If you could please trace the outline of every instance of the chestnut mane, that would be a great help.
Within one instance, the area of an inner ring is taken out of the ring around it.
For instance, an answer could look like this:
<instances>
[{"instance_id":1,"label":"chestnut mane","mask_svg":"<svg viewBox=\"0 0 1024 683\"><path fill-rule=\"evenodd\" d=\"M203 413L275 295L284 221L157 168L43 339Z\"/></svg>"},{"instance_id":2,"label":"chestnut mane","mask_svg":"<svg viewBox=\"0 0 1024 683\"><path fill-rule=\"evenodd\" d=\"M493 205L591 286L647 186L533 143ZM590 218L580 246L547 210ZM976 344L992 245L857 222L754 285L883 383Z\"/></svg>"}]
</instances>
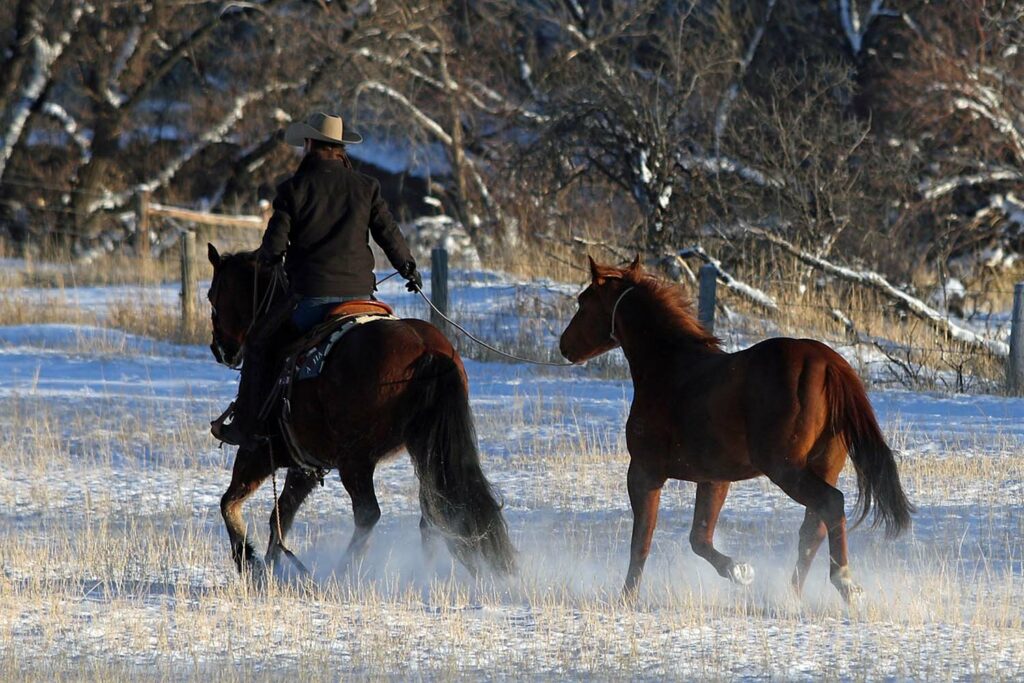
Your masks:
<instances>
[{"instance_id":1,"label":"chestnut mane","mask_svg":"<svg viewBox=\"0 0 1024 683\"><path fill-rule=\"evenodd\" d=\"M667 335L713 351L722 351L720 339L705 330L698 321L692 301L681 285L660 280L646 273L626 271L622 272L623 281L629 286L633 286L643 293L648 304L653 310L652 323L660 323Z\"/></svg>"}]
</instances>

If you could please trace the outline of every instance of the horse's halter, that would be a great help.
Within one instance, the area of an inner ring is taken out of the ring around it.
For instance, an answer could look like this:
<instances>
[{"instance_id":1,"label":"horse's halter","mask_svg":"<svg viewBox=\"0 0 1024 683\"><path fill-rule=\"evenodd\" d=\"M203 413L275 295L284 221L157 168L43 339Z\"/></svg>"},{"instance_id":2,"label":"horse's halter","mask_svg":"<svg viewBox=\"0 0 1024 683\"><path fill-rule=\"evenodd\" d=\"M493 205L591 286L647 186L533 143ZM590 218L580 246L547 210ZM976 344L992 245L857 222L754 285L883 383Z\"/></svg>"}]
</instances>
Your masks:
<instances>
[{"instance_id":1,"label":"horse's halter","mask_svg":"<svg viewBox=\"0 0 1024 683\"><path fill-rule=\"evenodd\" d=\"M621 345L621 342L615 334L615 322L617 310L623 298L636 287L634 286L630 286L623 291L616 300L611 313L610 329L609 338Z\"/></svg>"}]
</instances>

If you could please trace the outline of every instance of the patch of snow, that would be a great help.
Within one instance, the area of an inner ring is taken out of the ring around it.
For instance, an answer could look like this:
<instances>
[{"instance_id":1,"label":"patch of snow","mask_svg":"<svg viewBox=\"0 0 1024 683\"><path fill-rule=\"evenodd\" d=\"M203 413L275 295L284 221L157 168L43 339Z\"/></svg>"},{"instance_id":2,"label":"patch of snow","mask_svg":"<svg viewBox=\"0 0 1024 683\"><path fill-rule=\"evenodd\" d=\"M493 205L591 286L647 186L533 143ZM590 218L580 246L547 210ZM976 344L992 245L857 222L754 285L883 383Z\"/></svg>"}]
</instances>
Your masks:
<instances>
[{"instance_id":1,"label":"patch of snow","mask_svg":"<svg viewBox=\"0 0 1024 683\"><path fill-rule=\"evenodd\" d=\"M1024 485L1016 465L1024 442L1024 399L873 390L869 398L898 455L904 484L917 508L912 532L892 541L865 527L850 532L851 566L866 590L864 609L844 609L828 582L826 548L820 550L800 603L788 588L802 509L765 478L733 484L717 531L717 546L754 566L757 578L751 588L736 590L690 550L685 536L692 519L694 484L670 481L662 494L658 529L638 605L624 605L618 597L629 553L630 522L624 428L634 390L627 377L605 378L591 366L556 369L466 360L484 470L503 498L520 568L517 575L494 586L451 567L446 556L430 564L420 551L417 475L407 457L380 464L375 478L383 514L363 564L340 595L284 586L265 594L244 591L233 573L218 502L231 476L232 449L219 450L207 432L209 420L234 396L238 374L215 364L204 346L178 346L87 325L0 326L0 413L5 459L0 474L0 541L4 547L1 657L28 668L87 663L114 678L118 672L159 671L174 679L232 670L258 672L260 678L404 676L434 678L822 679L1016 679L1024 665L1019 606L1024 598ZM554 349L579 287L454 268L452 314L470 326L488 325L499 340L525 331L537 353ZM349 498L335 475L315 490L297 519L288 542L320 579L330 577L353 526ZM272 488L265 484L245 508L254 541L266 540ZM404 316L428 316L423 303L393 277L379 291ZM124 288L86 288L61 295L99 309L124 294ZM852 504L856 481L848 467L838 483ZM143 289L148 294L175 300L176 287ZM71 552L77 545L101 544L93 554ZM735 336L730 350L757 339ZM726 332L740 330L743 320L730 320ZM393 656L397 671L378 670Z\"/></svg>"},{"instance_id":2,"label":"patch of snow","mask_svg":"<svg viewBox=\"0 0 1024 683\"><path fill-rule=\"evenodd\" d=\"M653 181L653 175L648 165L648 159L649 155L647 149L641 149L638 155L638 166L640 181L644 186L648 186Z\"/></svg>"},{"instance_id":3,"label":"patch of snow","mask_svg":"<svg viewBox=\"0 0 1024 683\"><path fill-rule=\"evenodd\" d=\"M422 144L413 144L408 140L365 138L361 144L347 146L347 151L352 158L396 174L407 172L411 175L421 178L450 175L451 166L444 146L438 143Z\"/></svg>"}]
</instances>

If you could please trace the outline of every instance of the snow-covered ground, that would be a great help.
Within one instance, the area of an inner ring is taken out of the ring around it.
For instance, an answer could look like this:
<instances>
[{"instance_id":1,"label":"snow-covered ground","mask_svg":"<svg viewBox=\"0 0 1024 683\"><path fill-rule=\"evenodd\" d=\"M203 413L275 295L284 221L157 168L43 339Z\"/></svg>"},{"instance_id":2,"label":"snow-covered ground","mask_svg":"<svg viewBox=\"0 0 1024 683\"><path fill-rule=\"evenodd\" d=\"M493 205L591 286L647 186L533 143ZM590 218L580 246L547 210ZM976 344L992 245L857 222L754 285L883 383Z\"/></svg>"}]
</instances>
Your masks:
<instances>
[{"instance_id":1,"label":"snow-covered ground","mask_svg":"<svg viewBox=\"0 0 1024 683\"><path fill-rule=\"evenodd\" d=\"M217 503L229 480L233 449L219 449L206 426L233 396L238 375L215 364L205 348L174 345L96 327L66 325L0 327L0 678L57 676L105 679L135 677L241 679L256 676L317 678L636 678L1021 680L1024 666L1024 399L876 391L871 397L889 437L899 450L905 487L918 508L912 531L893 542L864 526L851 534L852 567L867 591L863 605L847 610L827 581L826 552L819 555L802 602L787 590L802 509L763 479L735 485L716 535L720 549L754 564L758 580L746 591L725 584L687 545L694 486L676 482L667 485L640 603L628 606L617 599L627 561L631 517L625 493L626 457L622 431L631 395L631 384L606 368L541 369L487 360L467 361L485 469L505 499L507 519L519 552L520 574L505 583L471 577L442 558L426 567L419 546L417 488L411 465L403 456L379 468L375 482L384 515L364 564L350 576L332 575L352 527L348 496L335 476L311 495L293 530L292 547L317 573L316 585L273 585L264 592L251 591L233 572ZM570 309L571 287L517 283L495 275L476 273L451 293L458 319L510 342L518 352L547 358ZM132 293L113 288L84 288L59 295L96 311ZM251 530L263 541L272 504L269 484L246 507ZM381 291L405 315L427 316L424 304L391 279ZM146 295L173 305L177 291L163 286ZM847 476L841 483L852 505L856 488ZM15 295L45 297L55 293L36 290Z\"/></svg>"}]
</instances>

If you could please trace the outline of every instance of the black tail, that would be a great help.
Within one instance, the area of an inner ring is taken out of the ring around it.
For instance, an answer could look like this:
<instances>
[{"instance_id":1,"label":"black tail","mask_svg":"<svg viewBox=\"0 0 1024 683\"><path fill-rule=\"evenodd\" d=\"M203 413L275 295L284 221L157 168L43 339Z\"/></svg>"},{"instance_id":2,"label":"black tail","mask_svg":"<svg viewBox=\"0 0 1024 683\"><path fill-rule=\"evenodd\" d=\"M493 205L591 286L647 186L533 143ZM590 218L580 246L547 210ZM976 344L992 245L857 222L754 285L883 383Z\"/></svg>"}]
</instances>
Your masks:
<instances>
[{"instance_id":1,"label":"black tail","mask_svg":"<svg viewBox=\"0 0 1024 683\"><path fill-rule=\"evenodd\" d=\"M827 377L827 392L833 416L833 423L844 438L857 473L859 499L858 504L859 512L854 526L860 524L875 508L875 516L872 526L884 525L888 537L895 537L911 525L910 516L915 510L903 491L892 451L886 443L869 400L861 382L852 369L846 363L829 365Z\"/></svg>"},{"instance_id":2,"label":"black tail","mask_svg":"<svg viewBox=\"0 0 1024 683\"><path fill-rule=\"evenodd\" d=\"M444 533L454 554L471 569L475 569L477 557L481 556L498 573L509 573L515 568L514 552L499 503L491 486L480 468L476 436L466 388L459 370L452 358L442 355L427 354L417 361L410 389L408 408L411 418L406 429L405 441L419 477L425 518Z\"/></svg>"}]
</instances>

